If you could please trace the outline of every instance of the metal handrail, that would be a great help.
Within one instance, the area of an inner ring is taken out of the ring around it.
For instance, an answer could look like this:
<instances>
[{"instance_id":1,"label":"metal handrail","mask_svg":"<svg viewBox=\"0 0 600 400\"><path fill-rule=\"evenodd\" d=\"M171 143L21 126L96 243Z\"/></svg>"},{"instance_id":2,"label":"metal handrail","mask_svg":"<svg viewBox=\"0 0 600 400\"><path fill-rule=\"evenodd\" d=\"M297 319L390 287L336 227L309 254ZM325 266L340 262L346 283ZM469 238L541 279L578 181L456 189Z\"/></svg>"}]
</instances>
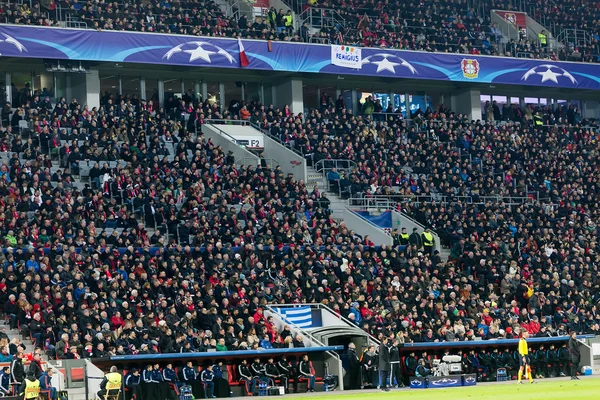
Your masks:
<instances>
[{"instance_id":1,"label":"metal handrail","mask_svg":"<svg viewBox=\"0 0 600 400\"><path fill-rule=\"evenodd\" d=\"M292 151L298 155L304 158L304 154L303 154L298 150L294 148L288 144L281 141L281 139L276 136L271 134L268 130L262 128L258 125L254 123L247 121L249 125L263 133L265 135L274 140L283 146Z\"/></svg>"},{"instance_id":2,"label":"metal handrail","mask_svg":"<svg viewBox=\"0 0 600 400\"><path fill-rule=\"evenodd\" d=\"M409 202L413 203L432 202L440 203L446 205L458 201L464 201L470 204L483 205L489 202L501 202L511 206L525 204L534 200L527 196L504 196L500 195L496 196L447 196L439 194L423 195L413 195L391 194L389 195L378 195L367 197L351 197L348 201L349 206L357 206L368 203L376 205L385 204L386 200L393 203ZM473 203L473 197L477 197L481 200ZM539 195L536 191L536 202Z\"/></svg>"},{"instance_id":3,"label":"metal handrail","mask_svg":"<svg viewBox=\"0 0 600 400\"><path fill-rule=\"evenodd\" d=\"M319 346L316 347L326 347L324 343L323 343L317 339L307 331L285 318L277 312L268 304L264 307L272 313L278 316L284 323L288 325L297 332L298 332L304 336L310 338L311 342ZM335 359L340 360L340 355L332 351L327 351L326 353ZM290 305L277 305L279 307L286 308ZM301 306L299 303L296 307Z\"/></svg>"},{"instance_id":4,"label":"metal handrail","mask_svg":"<svg viewBox=\"0 0 600 400\"><path fill-rule=\"evenodd\" d=\"M279 304L276 306L283 308L290 308L302 306L309 306L312 308L323 309L330 313L330 314L335 316L345 323L351 326L356 326L356 324L340 314L339 314L334 311L328 306L324 304L320 303L301 303L297 304ZM380 341L365 330L364 332L371 341L377 345L379 345Z\"/></svg>"},{"instance_id":5,"label":"metal handrail","mask_svg":"<svg viewBox=\"0 0 600 400\"><path fill-rule=\"evenodd\" d=\"M357 167L356 162L346 159L323 159L318 161L314 164L314 168L319 172L324 171L330 172L329 171L334 168L344 170L350 170ZM334 166L327 166L326 163L333 163ZM344 164L347 166L342 166Z\"/></svg>"},{"instance_id":6,"label":"metal handrail","mask_svg":"<svg viewBox=\"0 0 600 400\"><path fill-rule=\"evenodd\" d=\"M226 137L231 141L240 146L239 141L235 138L229 134L218 127L218 125L230 125L249 126L254 128L250 122L245 120L237 120L215 119L207 119L205 123L209 124L217 130L221 135ZM281 165L279 161L273 158L258 157L260 161L270 161L272 165L279 166ZM252 160L249 158L242 158L242 160ZM261 133L265 133L261 131Z\"/></svg>"}]
</instances>

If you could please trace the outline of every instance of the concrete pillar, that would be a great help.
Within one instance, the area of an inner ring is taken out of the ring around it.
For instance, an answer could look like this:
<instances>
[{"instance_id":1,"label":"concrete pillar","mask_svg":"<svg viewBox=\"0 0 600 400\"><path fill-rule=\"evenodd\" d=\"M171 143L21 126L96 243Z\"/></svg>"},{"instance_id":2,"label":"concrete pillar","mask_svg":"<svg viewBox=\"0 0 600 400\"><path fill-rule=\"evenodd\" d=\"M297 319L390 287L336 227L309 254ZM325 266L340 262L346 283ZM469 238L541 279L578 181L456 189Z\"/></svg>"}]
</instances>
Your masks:
<instances>
[{"instance_id":1,"label":"concrete pillar","mask_svg":"<svg viewBox=\"0 0 600 400\"><path fill-rule=\"evenodd\" d=\"M208 93L207 84L206 82L202 82L201 85L201 89L202 99L203 101L207 100Z\"/></svg>"},{"instance_id":2,"label":"concrete pillar","mask_svg":"<svg viewBox=\"0 0 600 400\"><path fill-rule=\"evenodd\" d=\"M227 109L226 108L226 104L227 99L225 97L225 84L222 82L220 82L219 85L219 102L221 110Z\"/></svg>"},{"instance_id":3,"label":"concrete pillar","mask_svg":"<svg viewBox=\"0 0 600 400\"><path fill-rule=\"evenodd\" d=\"M146 99L146 79L143 77L141 77L140 80L140 91L139 98L142 99Z\"/></svg>"},{"instance_id":4,"label":"concrete pillar","mask_svg":"<svg viewBox=\"0 0 600 400\"><path fill-rule=\"evenodd\" d=\"M196 80L194 87L194 91L195 101L199 101L200 100L201 92L201 82L197 81Z\"/></svg>"},{"instance_id":5,"label":"concrete pillar","mask_svg":"<svg viewBox=\"0 0 600 400\"><path fill-rule=\"evenodd\" d=\"M285 105L289 106L292 113L297 115L304 112L303 91L302 80L298 79L292 79L272 87L274 87L275 93L274 100L279 108L283 108Z\"/></svg>"},{"instance_id":6,"label":"concrete pillar","mask_svg":"<svg viewBox=\"0 0 600 400\"><path fill-rule=\"evenodd\" d=\"M12 104L12 77L11 73L7 72L5 74L5 88L6 100Z\"/></svg>"},{"instance_id":7,"label":"concrete pillar","mask_svg":"<svg viewBox=\"0 0 600 400\"><path fill-rule=\"evenodd\" d=\"M90 73L84 75L86 78L86 90L87 94L86 99L86 103L89 107L89 109L96 107L100 107L100 102L101 92L100 85L99 70L91 70Z\"/></svg>"},{"instance_id":8,"label":"concrete pillar","mask_svg":"<svg viewBox=\"0 0 600 400\"><path fill-rule=\"evenodd\" d=\"M467 89L453 94L451 98L451 109L457 113L467 114L471 120L479 120L482 118L482 114L480 98L481 93L479 89Z\"/></svg>"},{"instance_id":9,"label":"concrete pillar","mask_svg":"<svg viewBox=\"0 0 600 400\"><path fill-rule=\"evenodd\" d=\"M411 118L410 101L410 95L409 93L405 93L405 97L404 102L405 109L406 119L410 119Z\"/></svg>"},{"instance_id":10,"label":"concrete pillar","mask_svg":"<svg viewBox=\"0 0 600 400\"><path fill-rule=\"evenodd\" d=\"M65 98L68 99L72 99L73 95L72 86L71 74L67 74L66 79L66 87Z\"/></svg>"},{"instance_id":11,"label":"concrete pillar","mask_svg":"<svg viewBox=\"0 0 600 400\"><path fill-rule=\"evenodd\" d=\"M351 105L352 109L352 114L355 115L359 114L360 110L359 109L359 104L358 93L356 89L352 89L351 91L352 101Z\"/></svg>"},{"instance_id":12,"label":"concrete pillar","mask_svg":"<svg viewBox=\"0 0 600 400\"><path fill-rule=\"evenodd\" d=\"M164 94L165 96L164 85L164 80L159 78L157 86L158 94L159 107L164 107L165 101Z\"/></svg>"}]
</instances>

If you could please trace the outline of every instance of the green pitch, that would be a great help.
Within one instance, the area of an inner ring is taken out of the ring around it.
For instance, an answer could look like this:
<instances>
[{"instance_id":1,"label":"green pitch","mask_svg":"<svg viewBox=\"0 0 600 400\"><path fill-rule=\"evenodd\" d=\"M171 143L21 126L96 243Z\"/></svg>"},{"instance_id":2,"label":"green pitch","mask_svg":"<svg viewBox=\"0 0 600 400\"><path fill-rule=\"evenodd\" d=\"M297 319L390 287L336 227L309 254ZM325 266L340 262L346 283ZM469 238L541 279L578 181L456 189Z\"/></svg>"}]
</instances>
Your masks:
<instances>
[{"instance_id":1,"label":"green pitch","mask_svg":"<svg viewBox=\"0 0 600 400\"><path fill-rule=\"evenodd\" d=\"M326 397L321 395L301 396L303 400L308 398L313 399L320 398L330 400L393 400L397 399L408 400L429 400L433 399L454 400L472 399L477 400L500 400L504 399L525 400L567 400L571 399L582 400L595 400L599 399L600 379L590 377L583 378L579 381L563 380L555 380L549 381L539 380L537 384L531 384L525 381L522 385L518 385L516 381L478 385L474 387L451 388L445 389L412 389L392 390L388 392L375 391L355 392L345 395L333 392L328 392Z\"/></svg>"}]
</instances>

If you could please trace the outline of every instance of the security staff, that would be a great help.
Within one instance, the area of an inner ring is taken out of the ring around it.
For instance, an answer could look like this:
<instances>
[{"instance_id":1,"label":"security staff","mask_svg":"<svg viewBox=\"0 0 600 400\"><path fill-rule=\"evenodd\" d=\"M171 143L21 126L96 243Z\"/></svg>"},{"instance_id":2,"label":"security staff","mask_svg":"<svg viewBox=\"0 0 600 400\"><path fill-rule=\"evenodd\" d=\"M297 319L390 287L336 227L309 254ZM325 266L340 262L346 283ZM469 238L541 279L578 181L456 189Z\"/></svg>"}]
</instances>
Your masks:
<instances>
[{"instance_id":1,"label":"security staff","mask_svg":"<svg viewBox=\"0 0 600 400\"><path fill-rule=\"evenodd\" d=\"M288 390L288 380L287 376L280 373L278 368L274 361L273 357L270 357L265 367L265 373L267 378L271 379L275 383L276 380L280 380L281 383L284 387L287 392Z\"/></svg>"},{"instance_id":2,"label":"security staff","mask_svg":"<svg viewBox=\"0 0 600 400\"><path fill-rule=\"evenodd\" d=\"M284 17L284 22L286 29L288 32L288 34L291 34L293 30L293 16L291 10L289 10L287 14Z\"/></svg>"},{"instance_id":3,"label":"security staff","mask_svg":"<svg viewBox=\"0 0 600 400\"><path fill-rule=\"evenodd\" d=\"M426 253L427 254L431 255L433 252L435 241L433 235L430 230L429 228L426 228L422 235L423 246Z\"/></svg>"},{"instance_id":4,"label":"security staff","mask_svg":"<svg viewBox=\"0 0 600 400\"><path fill-rule=\"evenodd\" d=\"M23 382L20 389L20 395L24 396L24 400L31 399L38 399L40 391L40 381L36 378L34 372L27 372L27 377Z\"/></svg>"},{"instance_id":5,"label":"security staff","mask_svg":"<svg viewBox=\"0 0 600 400\"><path fill-rule=\"evenodd\" d=\"M538 34L538 40L541 47L546 47L547 45L547 38L545 30L542 30L541 33Z\"/></svg>"},{"instance_id":6,"label":"security staff","mask_svg":"<svg viewBox=\"0 0 600 400\"><path fill-rule=\"evenodd\" d=\"M121 389L122 383L122 376L118 371L116 366L112 366L109 373L106 374L100 384L100 388L101 390L97 392L98 398L104 399L107 394L113 396L118 396Z\"/></svg>"},{"instance_id":7,"label":"security staff","mask_svg":"<svg viewBox=\"0 0 600 400\"><path fill-rule=\"evenodd\" d=\"M541 128L543 125L543 119L540 112L537 112L533 117L533 121L536 128Z\"/></svg>"},{"instance_id":8,"label":"security staff","mask_svg":"<svg viewBox=\"0 0 600 400\"><path fill-rule=\"evenodd\" d=\"M400 239L400 245L404 245L405 246L409 244L409 237L410 237L405 227L404 226L401 230Z\"/></svg>"}]
</instances>

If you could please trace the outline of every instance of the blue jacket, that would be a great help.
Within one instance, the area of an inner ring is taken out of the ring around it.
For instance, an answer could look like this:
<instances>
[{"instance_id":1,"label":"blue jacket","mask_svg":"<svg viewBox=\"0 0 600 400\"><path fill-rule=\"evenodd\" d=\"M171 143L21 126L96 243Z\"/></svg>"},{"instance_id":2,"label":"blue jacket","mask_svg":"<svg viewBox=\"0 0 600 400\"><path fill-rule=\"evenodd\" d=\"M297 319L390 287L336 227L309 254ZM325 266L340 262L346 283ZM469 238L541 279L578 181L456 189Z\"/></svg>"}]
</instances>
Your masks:
<instances>
[{"instance_id":1,"label":"blue jacket","mask_svg":"<svg viewBox=\"0 0 600 400\"><path fill-rule=\"evenodd\" d=\"M1 373L0 376L0 389L5 392L10 390L10 386L11 376L10 374Z\"/></svg>"},{"instance_id":2,"label":"blue jacket","mask_svg":"<svg viewBox=\"0 0 600 400\"><path fill-rule=\"evenodd\" d=\"M49 377L47 372L43 372L39 379L40 383L40 388L43 390L48 390L53 387L52 386L51 378Z\"/></svg>"},{"instance_id":3,"label":"blue jacket","mask_svg":"<svg viewBox=\"0 0 600 400\"><path fill-rule=\"evenodd\" d=\"M164 368L162 372L163 381L168 382L177 382L177 376L174 370L173 369L165 368Z\"/></svg>"},{"instance_id":4,"label":"blue jacket","mask_svg":"<svg viewBox=\"0 0 600 400\"><path fill-rule=\"evenodd\" d=\"M186 382L191 382L196 380L196 372L194 368L191 368L187 366L183 368L182 373L183 381Z\"/></svg>"},{"instance_id":5,"label":"blue jacket","mask_svg":"<svg viewBox=\"0 0 600 400\"><path fill-rule=\"evenodd\" d=\"M214 376L213 372L212 372L207 369L204 369L201 374L201 378L202 382L212 382L214 378Z\"/></svg>"},{"instance_id":6,"label":"blue jacket","mask_svg":"<svg viewBox=\"0 0 600 400\"><path fill-rule=\"evenodd\" d=\"M223 378L223 372L220 366L218 365L214 365L213 367L213 371L212 371L215 378Z\"/></svg>"},{"instance_id":7,"label":"blue jacket","mask_svg":"<svg viewBox=\"0 0 600 400\"><path fill-rule=\"evenodd\" d=\"M142 373L142 382L145 383L157 383L154 379L154 371L152 370L145 369Z\"/></svg>"},{"instance_id":8,"label":"blue jacket","mask_svg":"<svg viewBox=\"0 0 600 400\"><path fill-rule=\"evenodd\" d=\"M125 380L125 386L128 387L129 387L141 384L140 383L141 377L140 375L136 376L133 375L131 372L127 374Z\"/></svg>"},{"instance_id":9,"label":"blue jacket","mask_svg":"<svg viewBox=\"0 0 600 400\"><path fill-rule=\"evenodd\" d=\"M153 380L158 383L163 381L163 377L161 371L159 370L153 370Z\"/></svg>"}]
</instances>

